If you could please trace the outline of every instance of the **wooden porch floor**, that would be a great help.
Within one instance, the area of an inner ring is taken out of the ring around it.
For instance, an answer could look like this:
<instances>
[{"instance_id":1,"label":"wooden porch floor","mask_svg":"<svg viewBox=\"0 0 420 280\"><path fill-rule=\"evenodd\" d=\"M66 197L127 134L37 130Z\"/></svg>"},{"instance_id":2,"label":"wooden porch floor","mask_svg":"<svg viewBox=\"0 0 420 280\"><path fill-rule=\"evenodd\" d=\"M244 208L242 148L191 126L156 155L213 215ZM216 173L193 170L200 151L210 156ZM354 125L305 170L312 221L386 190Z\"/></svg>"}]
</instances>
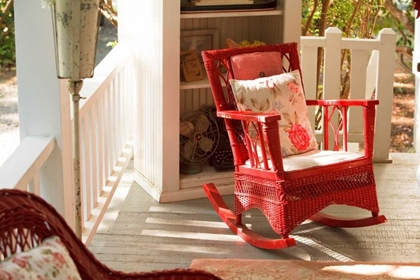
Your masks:
<instances>
[{"instance_id":1,"label":"wooden porch floor","mask_svg":"<svg viewBox=\"0 0 420 280\"><path fill-rule=\"evenodd\" d=\"M416 173L420 160L420 156L415 154L391 154L394 163L384 164L375 164L375 172L381 213L386 215L388 221L384 224L365 228L349 229L329 228L313 222L308 222L298 227L292 234L298 242L296 247L279 250L262 250L248 245L234 235L220 220L206 198L174 203L158 204L137 184L133 181L130 168L125 173L100 226L89 247L99 260L110 267L121 271L145 271L176 268L188 268L192 260L197 258L281 259L360 261L379 261L420 262L420 190L416 181ZM253 228L259 228L265 235L273 235L264 218L258 211L252 211L243 220ZM357 215L367 213L348 207L331 207L329 211L337 213L353 213ZM232 205L232 195L225 196L228 206Z\"/></svg>"}]
</instances>

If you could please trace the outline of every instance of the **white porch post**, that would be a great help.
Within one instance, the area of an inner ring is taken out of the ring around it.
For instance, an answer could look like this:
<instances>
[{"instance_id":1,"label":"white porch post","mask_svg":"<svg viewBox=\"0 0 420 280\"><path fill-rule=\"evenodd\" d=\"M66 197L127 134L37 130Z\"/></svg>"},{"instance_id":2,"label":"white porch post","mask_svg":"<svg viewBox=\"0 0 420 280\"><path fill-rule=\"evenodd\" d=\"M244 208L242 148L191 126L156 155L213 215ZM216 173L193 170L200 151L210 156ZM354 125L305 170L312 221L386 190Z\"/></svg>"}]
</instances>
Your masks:
<instances>
[{"instance_id":1,"label":"white porch post","mask_svg":"<svg viewBox=\"0 0 420 280\"><path fill-rule=\"evenodd\" d=\"M420 31L419 33L420 27L420 19L415 19L415 25L414 48L412 66L412 71L415 76L415 105L414 128L414 146L416 150L416 153L420 153L420 70ZM417 17L418 12L416 12L415 15Z\"/></svg>"},{"instance_id":2,"label":"white porch post","mask_svg":"<svg viewBox=\"0 0 420 280\"><path fill-rule=\"evenodd\" d=\"M377 107L376 118L374 146L374 151L373 160L376 162L390 162L389 153L389 145L383 145L383 137L390 137L391 133L391 125L384 126L382 122L389 123L391 122L392 108L393 84L394 82L392 77L394 76L395 62L396 34L392 29L388 28L380 31L378 37L381 43L378 60L378 68L380 71L376 79L376 98L380 100L380 105Z\"/></svg>"},{"instance_id":3,"label":"white porch post","mask_svg":"<svg viewBox=\"0 0 420 280\"><path fill-rule=\"evenodd\" d=\"M57 142L57 146L41 171L41 196L54 206L66 219L68 224L74 229L74 210L73 197L71 136L70 107L69 95L66 86L66 81L57 80L51 13L50 9L41 9L41 1L14 1L16 37L17 72L18 82L18 94L20 133L21 140L28 136L54 136Z\"/></svg>"},{"instance_id":4,"label":"white porch post","mask_svg":"<svg viewBox=\"0 0 420 280\"><path fill-rule=\"evenodd\" d=\"M163 201L166 193L173 193L179 190L179 141L177 137L179 129L179 109L180 105L179 76L179 48L173 46L179 44L180 26L180 1L166 0L141 1L136 0L118 0L119 20L119 43L126 43L131 42L135 53L137 68L137 100L135 105L137 110L134 152L134 163L135 179L156 201Z\"/></svg>"},{"instance_id":5,"label":"white porch post","mask_svg":"<svg viewBox=\"0 0 420 280\"><path fill-rule=\"evenodd\" d=\"M281 0L283 7L284 14L283 15L284 18L283 23L283 42L298 42L298 49L300 49L300 43L301 31L300 27L301 25L302 5L302 0Z\"/></svg>"},{"instance_id":6,"label":"white porch post","mask_svg":"<svg viewBox=\"0 0 420 280\"><path fill-rule=\"evenodd\" d=\"M420 38L420 32L417 30L420 30L420 19L415 19L415 24L414 45L413 59L412 62L412 71L415 75L415 105L414 128L414 135L413 140L415 149L417 154L420 154L420 95ZM416 174L417 182L418 186L420 186L420 164L417 170L417 176ZM416 10L415 17L417 17L418 13Z\"/></svg>"},{"instance_id":7,"label":"white porch post","mask_svg":"<svg viewBox=\"0 0 420 280\"><path fill-rule=\"evenodd\" d=\"M340 86L340 71L341 67L340 63L341 57L341 44L342 32L336 27L328 27L325 33L325 43L324 54L329 54L324 56L324 77L328 77L328 79L324 78L323 81L323 99L334 99L339 98ZM329 137L328 142L329 144L328 149L331 150L334 148L334 133L331 127L323 127L324 132L328 129ZM334 127L338 127L338 119L331 120ZM325 142L322 143L325 145Z\"/></svg>"}]
</instances>

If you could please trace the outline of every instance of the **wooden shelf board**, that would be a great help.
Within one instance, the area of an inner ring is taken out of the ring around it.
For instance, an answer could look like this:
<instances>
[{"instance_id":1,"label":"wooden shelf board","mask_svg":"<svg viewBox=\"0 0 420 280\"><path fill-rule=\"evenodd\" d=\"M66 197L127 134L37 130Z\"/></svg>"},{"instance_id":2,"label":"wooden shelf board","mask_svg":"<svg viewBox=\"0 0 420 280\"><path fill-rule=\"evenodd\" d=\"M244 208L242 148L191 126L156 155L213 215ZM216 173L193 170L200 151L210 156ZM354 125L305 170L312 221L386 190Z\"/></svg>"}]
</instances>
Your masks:
<instances>
[{"instance_id":1,"label":"wooden shelf board","mask_svg":"<svg viewBox=\"0 0 420 280\"><path fill-rule=\"evenodd\" d=\"M191 89L195 89L210 88L210 84L207 75L204 75L204 79L202 80L191 82L180 81L180 89L182 90Z\"/></svg>"},{"instance_id":2,"label":"wooden shelf board","mask_svg":"<svg viewBox=\"0 0 420 280\"><path fill-rule=\"evenodd\" d=\"M180 81L180 90L195 89L211 88L206 72L204 75L204 79L202 80L190 82ZM222 88L223 87L225 87L225 85L223 81L223 79L221 79Z\"/></svg>"},{"instance_id":3,"label":"wooden shelf board","mask_svg":"<svg viewBox=\"0 0 420 280\"><path fill-rule=\"evenodd\" d=\"M199 186L203 184L212 182L216 184L225 185L234 184L233 170L221 172L216 171L213 167L209 166L207 163L202 165L203 171L199 173L195 174L180 174L180 189L193 188Z\"/></svg>"},{"instance_id":4,"label":"wooden shelf board","mask_svg":"<svg viewBox=\"0 0 420 280\"><path fill-rule=\"evenodd\" d=\"M234 11L223 11L201 12L195 12L181 13L181 19L203 18L226 17L233 17L256 16L262 16L279 15L283 15L283 10L278 7L276 9L272 10L258 10L252 11L254 10Z\"/></svg>"}]
</instances>

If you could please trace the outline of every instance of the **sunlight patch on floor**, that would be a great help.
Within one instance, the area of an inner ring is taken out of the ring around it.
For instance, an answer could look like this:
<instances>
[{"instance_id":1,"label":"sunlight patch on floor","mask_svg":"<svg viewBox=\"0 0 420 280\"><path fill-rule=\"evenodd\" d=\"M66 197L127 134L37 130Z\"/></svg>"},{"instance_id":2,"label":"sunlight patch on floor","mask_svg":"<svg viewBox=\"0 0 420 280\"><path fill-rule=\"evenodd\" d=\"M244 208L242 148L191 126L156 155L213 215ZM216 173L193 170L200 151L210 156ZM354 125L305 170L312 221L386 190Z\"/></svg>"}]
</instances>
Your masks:
<instances>
[{"instance_id":1,"label":"sunlight patch on floor","mask_svg":"<svg viewBox=\"0 0 420 280\"><path fill-rule=\"evenodd\" d=\"M172 238L177 238L197 240L204 240L219 241L236 242L245 243L242 239L235 235L227 234L218 234L200 233L186 232L176 231L154 230L148 230L146 229L141 231L141 234L147 236L161 237Z\"/></svg>"},{"instance_id":2,"label":"sunlight patch on floor","mask_svg":"<svg viewBox=\"0 0 420 280\"><path fill-rule=\"evenodd\" d=\"M322 270L324 271L335 272L372 277L373 276L386 276L398 278L403 279L412 279L410 275L420 275L420 267L416 266L404 265L391 265L369 264L360 264L354 265L336 265L324 267Z\"/></svg>"},{"instance_id":3,"label":"sunlight patch on floor","mask_svg":"<svg viewBox=\"0 0 420 280\"><path fill-rule=\"evenodd\" d=\"M339 261L347 262L350 261L355 261L352 259L347 257L320 244L311 239L294 235L289 236L293 238L296 240L296 241L302 243L311 247L335 259Z\"/></svg>"},{"instance_id":4,"label":"sunlight patch on floor","mask_svg":"<svg viewBox=\"0 0 420 280\"><path fill-rule=\"evenodd\" d=\"M189 211L185 210L181 210L177 209L175 212L174 208L170 205L167 206L163 205L153 205L155 206L150 206L149 211L150 212L155 212L160 213L164 212L168 213L187 214L196 214L196 212L192 210Z\"/></svg>"},{"instance_id":5,"label":"sunlight patch on floor","mask_svg":"<svg viewBox=\"0 0 420 280\"><path fill-rule=\"evenodd\" d=\"M182 244L184 245L163 244L153 244L150 249L156 250L163 251L182 252L210 254L222 255L227 254L231 251L224 249L223 249L216 247L212 247L198 246L190 245Z\"/></svg>"},{"instance_id":6,"label":"sunlight patch on floor","mask_svg":"<svg viewBox=\"0 0 420 280\"><path fill-rule=\"evenodd\" d=\"M163 225L171 225L192 226L198 227L219 228L224 228L224 229L228 228L226 224L223 222L212 222L208 221L188 220L171 220L167 219L155 218L148 217L146 220L146 223L160 224Z\"/></svg>"}]
</instances>

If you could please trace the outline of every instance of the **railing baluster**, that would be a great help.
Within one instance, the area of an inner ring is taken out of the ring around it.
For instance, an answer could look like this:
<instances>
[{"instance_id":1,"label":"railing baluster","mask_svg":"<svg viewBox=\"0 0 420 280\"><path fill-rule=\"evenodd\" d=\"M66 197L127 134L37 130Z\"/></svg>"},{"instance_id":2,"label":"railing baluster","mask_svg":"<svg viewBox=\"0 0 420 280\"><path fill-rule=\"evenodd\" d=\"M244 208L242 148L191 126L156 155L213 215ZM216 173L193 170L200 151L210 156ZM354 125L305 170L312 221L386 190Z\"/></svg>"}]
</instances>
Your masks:
<instances>
[{"instance_id":1,"label":"railing baluster","mask_svg":"<svg viewBox=\"0 0 420 280\"><path fill-rule=\"evenodd\" d=\"M120 109L121 95L123 92L120 94L115 94L115 124L121 124L122 122L120 117L121 107ZM121 149L122 143L121 130L122 126L120 125L116 125L115 130L115 131L119 136L120 137L116 137L116 153L117 157L121 154L122 150ZM117 89L122 90L121 86L122 72L119 72L117 76L115 82L115 89L117 92Z\"/></svg>"},{"instance_id":2,"label":"railing baluster","mask_svg":"<svg viewBox=\"0 0 420 280\"><path fill-rule=\"evenodd\" d=\"M107 88L105 93L104 100L105 105L104 108L105 108L104 113L104 150L105 172L105 180L108 178L106 177L112 173L110 173L111 167L111 157L112 153L110 151L110 145L111 131L110 124L111 126L110 119L110 88ZM105 184L106 186L106 180L105 182L104 186Z\"/></svg>"},{"instance_id":3,"label":"railing baluster","mask_svg":"<svg viewBox=\"0 0 420 280\"><path fill-rule=\"evenodd\" d=\"M115 117L114 119L115 111L115 80L113 80L111 84L110 91L110 100L109 121L109 126L110 130L109 139L110 160L111 174L112 172L113 167L115 164L116 153L115 149L116 147L115 134Z\"/></svg>"},{"instance_id":4,"label":"railing baluster","mask_svg":"<svg viewBox=\"0 0 420 280\"><path fill-rule=\"evenodd\" d=\"M104 130L105 132L104 125L105 112L104 109L104 96L101 96L98 100L98 123L99 121L98 129L98 147L97 149L99 153L99 158L98 156L99 164L99 196L102 193L106 180L105 166L106 166L104 158L105 158L104 153Z\"/></svg>"},{"instance_id":5,"label":"railing baluster","mask_svg":"<svg viewBox=\"0 0 420 280\"><path fill-rule=\"evenodd\" d=\"M98 146L97 138L99 120L97 112L98 101L97 103L93 105L91 109L92 123L91 135L92 139L91 142L92 148L91 146L92 162L92 207L95 207L97 205L98 197L98 179L99 175L98 160L98 155L99 153L97 148Z\"/></svg>"},{"instance_id":6,"label":"railing baluster","mask_svg":"<svg viewBox=\"0 0 420 280\"><path fill-rule=\"evenodd\" d=\"M85 166L84 171L85 171L84 175L86 184L84 185L86 191L85 194L86 194L84 204L85 202L86 218L87 221L90 218L92 206L92 189L91 174L92 174L91 157L91 111L88 111L84 118L85 142L84 140L85 150Z\"/></svg>"},{"instance_id":7,"label":"railing baluster","mask_svg":"<svg viewBox=\"0 0 420 280\"><path fill-rule=\"evenodd\" d=\"M82 220L81 218L82 227L82 231L84 227L84 221L88 219L87 218L85 203L87 194L86 195L87 190L86 185L87 185L85 176L86 172L86 131L85 126L84 117L80 117L79 119L80 123L79 128L80 126L80 132L79 136L80 142L80 169L81 176L80 181L80 199L81 205L80 210L82 214Z\"/></svg>"},{"instance_id":8,"label":"railing baluster","mask_svg":"<svg viewBox=\"0 0 420 280\"><path fill-rule=\"evenodd\" d=\"M32 192L38 195L41 195L41 191L40 176L40 172L38 171L36 171L33 178L32 182L29 185L29 186L31 189L30 191L28 188L28 191Z\"/></svg>"}]
</instances>

